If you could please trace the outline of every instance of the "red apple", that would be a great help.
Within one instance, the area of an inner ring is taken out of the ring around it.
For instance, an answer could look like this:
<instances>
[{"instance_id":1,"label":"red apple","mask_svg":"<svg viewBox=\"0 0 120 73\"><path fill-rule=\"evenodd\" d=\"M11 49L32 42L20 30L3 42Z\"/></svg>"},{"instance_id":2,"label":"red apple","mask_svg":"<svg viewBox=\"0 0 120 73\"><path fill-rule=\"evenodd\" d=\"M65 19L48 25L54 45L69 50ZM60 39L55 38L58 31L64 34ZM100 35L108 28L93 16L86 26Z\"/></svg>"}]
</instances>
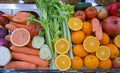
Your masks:
<instances>
[{"instance_id":1,"label":"red apple","mask_svg":"<svg viewBox=\"0 0 120 73\"><path fill-rule=\"evenodd\" d=\"M112 64L113 62L113 68L115 68L120 69L120 57L115 57L117 58L113 59Z\"/></svg>"}]
</instances>

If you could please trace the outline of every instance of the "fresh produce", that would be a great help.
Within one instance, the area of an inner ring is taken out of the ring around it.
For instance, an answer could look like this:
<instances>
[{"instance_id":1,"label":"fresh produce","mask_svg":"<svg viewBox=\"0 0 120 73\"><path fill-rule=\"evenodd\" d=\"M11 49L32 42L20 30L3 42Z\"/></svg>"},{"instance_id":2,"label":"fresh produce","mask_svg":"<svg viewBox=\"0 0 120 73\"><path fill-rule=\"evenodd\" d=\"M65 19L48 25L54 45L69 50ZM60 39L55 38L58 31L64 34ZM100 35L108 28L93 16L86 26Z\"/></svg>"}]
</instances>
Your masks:
<instances>
[{"instance_id":1,"label":"fresh produce","mask_svg":"<svg viewBox=\"0 0 120 73\"><path fill-rule=\"evenodd\" d=\"M94 18L91 20L92 28L92 32L96 32L98 29L100 25L100 21L96 18Z\"/></svg>"},{"instance_id":2,"label":"fresh produce","mask_svg":"<svg viewBox=\"0 0 120 73\"><path fill-rule=\"evenodd\" d=\"M98 39L96 37L92 36L88 36L88 38L87 36L83 42L84 49L88 52L92 53L93 52L97 51L99 48L100 43Z\"/></svg>"},{"instance_id":3,"label":"fresh produce","mask_svg":"<svg viewBox=\"0 0 120 73\"><path fill-rule=\"evenodd\" d=\"M120 48L120 44L119 39L120 41L120 35L118 35L113 39L115 40L113 40L115 45L119 48Z\"/></svg>"},{"instance_id":4,"label":"fresh produce","mask_svg":"<svg viewBox=\"0 0 120 73\"><path fill-rule=\"evenodd\" d=\"M117 58L113 59L112 63L113 67L113 68L120 69L120 57L115 57Z\"/></svg>"},{"instance_id":5,"label":"fresh produce","mask_svg":"<svg viewBox=\"0 0 120 73\"><path fill-rule=\"evenodd\" d=\"M87 7L92 6L92 3L77 3L79 4L75 4L74 9L74 10L78 11L76 10L85 10Z\"/></svg>"},{"instance_id":6,"label":"fresh produce","mask_svg":"<svg viewBox=\"0 0 120 73\"><path fill-rule=\"evenodd\" d=\"M102 39L100 40L100 44L103 45L105 45L109 43L110 42L110 38L107 33L104 33L103 31L102 35Z\"/></svg>"},{"instance_id":7,"label":"fresh produce","mask_svg":"<svg viewBox=\"0 0 120 73\"><path fill-rule=\"evenodd\" d=\"M15 15L9 14L5 14L7 13L3 14L1 15L9 20L12 20L14 16Z\"/></svg>"},{"instance_id":8,"label":"fresh produce","mask_svg":"<svg viewBox=\"0 0 120 73\"><path fill-rule=\"evenodd\" d=\"M9 61L10 63L10 61L12 57L11 58L11 54L9 50L9 49L3 46L0 46L0 56L1 54L0 59L0 66L5 66Z\"/></svg>"},{"instance_id":9,"label":"fresh produce","mask_svg":"<svg viewBox=\"0 0 120 73\"><path fill-rule=\"evenodd\" d=\"M52 55L50 51L48 46L45 44L41 47L41 48L39 52L39 55L41 59L50 60L52 57Z\"/></svg>"},{"instance_id":10,"label":"fresh produce","mask_svg":"<svg viewBox=\"0 0 120 73\"><path fill-rule=\"evenodd\" d=\"M57 40L54 45L55 51L59 54L66 54L69 50L70 46L68 45L70 45L68 41L69 40L63 39L65 38L61 38Z\"/></svg>"},{"instance_id":11,"label":"fresh produce","mask_svg":"<svg viewBox=\"0 0 120 73\"><path fill-rule=\"evenodd\" d=\"M66 55L60 55L56 57L55 60L55 64L57 68L61 71L65 71L69 69L71 66L71 62L70 58Z\"/></svg>"},{"instance_id":12,"label":"fresh produce","mask_svg":"<svg viewBox=\"0 0 120 73\"><path fill-rule=\"evenodd\" d=\"M93 18L95 18L96 17L98 13L96 8L93 6L89 6L89 7L85 9L86 17L90 19Z\"/></svg>"},{"instance_id":13,"label":"fresh produce","mask_svg":"<svg viewBox=\"0 0 120 73\"><path fill-rule=\"evenodd\" d=\"M7 33L7 30L4 28L0 28L0 38L4 38Z\"/></svg>"},{"instance_id":14,"label":"fresh produce","mask_svg":"<svg viewBox=\"0 0 120 73\"><path fill-rule=\"evenodd\" d=\"M32 45L33 47L39 49L42 47L45 42L44 37L39 36L35 36L34 38L33 36Z\"/></svg>"},{"instance_id":15,"label":"fresh produce","mask_svg":"<svg viewBox=\"0 0 120 73\"><path fill-rule=\"evenodd\" d=\"M21 61L12 61L10 62L6 65L3 67L6 68L19 69L35 69L36 67L36 65L32 63Z\"/></svg>"},{"instance_id":16,"label":"fresh produce","mask_svg":"<svg viewBox=\"0 0 120 73\"><path fill-rule=\"evenodd\" d=\"M98 19L102 20L108 17L108 13L109 14L106 8L101 8L98 12L98 16L97 14Z\"/></svg>"},{"instance_id":17,"label":"fresh produce","mask_svg":"<svg viewBox=\"0 0 120 73\"><path fill-rule=\"evenodd\" d=\"M109 59L110 55L110 51L108 47L104 46L100 46L96 52L95 55L96 53L97 58L103 61L104 60L105 60Z\"/></svg>"},{"instance_id":18,"label":"fresh produce","mask_svg":"<svg viewBox=\"0 0 120 73\"><path fill-rule=\"evenodd\" d=\"M0 46L2 46L9 47L8 43L4 38L0 38Z\"/></svg>"},{"instance_id":19,"label":"fresh produce","mask_svg":"<svg viewBox=\"0 0 120 73\"><path fill-rule=\"evenodd\" d=\"M120 34L120 18L116 16L110 16L104 20L103 21L102 27L104 32L106 32L108 35L113 36Z\"/></svg>"},{"instance_id":20,"label":"fresh produce","mask_svg":"<svg viewBox=\"0 0 120 73\"><path fill-rule=\"evenodd\" d=\"M26 24L16 23L18 22L12 22L12 21L8 24L11 24L19 28L26 28L27 27Z\"/></svg>"},{"instance_id":21,"label":"fresh produce","mask_svg":"<svg viewBox=\"0 0 120 73\"><path fill-rule=\"evenodd\" d=\"M30 34L26 29L22 28L17 28L19 29L14 30L11 35L10 40L13 45L21 47L27 45L29 43L30 39Z\"/></svg>"},{"instance_id":22,"label":"fresh produce","mask_svg":"<svg viewBox=\"0 0 120 73\"><path fill-rule=\"evenodd\" d=\"M107 5L107 4L112 2L116 2L118 0L96 0L96 2L100 5Z\"/></svg>"},{"instance_id":23,"label":"fresh produce","mask_svg":"<svg viewBox=\"0 0 120 73\"><path fill-rule=\"evenodd\" d=\"M22 53L32 55L37 55L38 57L39 53L39 50L35 49L36 48L26 47L19 47L12 45L11 47L10 45L10 50L13 50L11 51Z\"/></svg>"},{"instance_id":24,"label":"fresh produce","mask_svg":"<svg viewBox=\"0 0 120 73\"><path fill-rule=\"evenodd\" d=\"M6 35L5 35L4 39L8 42L10 42L10 35L8 34Z\"/></svg>"},{"instance_id":25,"label":"fresh produce","mask_svg":"<svg viewBox=\"0 0 120 73\"><path fill-rule=\"evenodd\" d=\"M107 4L107 8L110 15L112 16L116 16L120 17L120 2L115 2Z\"/></svg>"},{"instance_id":26,"label":"fresh produce","mask_svg":"<svg viewBox=\"0 0 120 73\"><path fill-rule=\"evenodd\" d=\"M43 70L50 70L50 67L45 67L37 66L36 69Z\"/></svg>"},{"instance_id":27,"label":"fresh produce","mask_svg":"<svg viewBox=\"0 0 120 73\"><path fill-rule=\"evenodd\" d=\"M73 17L68 20L68 25L70 29L74 31L78 31L78 30L82 29L83 24L81 20L82 19L80 19L76 17Z\"/></svg>"},{"instance_id":28,"label":"fresh produce","mask_svg":"<svg viewBox=\"0 0 120 73\"><path fill-rule=\"evenodd\" d=\"M32 63L43 67L47 67L49 63L47 60L44 60L42 59L38 56L25 54L23 53L13 52L11 53L12 55L13 60L14 59L23 61Z\"/></svg>"},{"instance_id":29,"label":"fresh produce","mask_svg":"<svg viewBox=\"0 0 120 73\"><path fill-rule=\"evenodd\" d=\"M71 66L73 70L78 70L82 69L83 65L83 61L81 57L76 56L72 59L71 63L72 62Z\"/></svg>"},{"instance_id":30,"label":"fresh produce","mask_svg":"<svg viewBox=\"0 0 120 73\"><path fill-rule=\"evenodd\" d=\"M86 16L84 11L80 10L79 10L75 12L74 15L74 16L80 18L83 22L85 20Z\"/></svg>"},{"instance_id":31,"label":"fresh produce","mask_svg":"<svg viewBox=\"0 0 120 73\"><path fill-rule=\"evenodd\" d=\"M13 31L19 27L14 26L16 25L11 24L7 24L6 23L5 28L11 31Z\"/></svg>"},{"instance_id":32,"label":"fresh produce","mask_svg":"<svg viewBox=\"0 0 120 73\"><path fill-rule=\"evenodd\" d=\"M96 32L95 31L95 35L98 40L102 40L103 36L102 38L103 34L102 36L103 31L102 30L102 26L100 24Z\"/></svg>"},{"instance_id":33,"label":"fresh produce","mask_svg":"<svg viewBox=\"0 0 120 73\"><path fill-rule=\"evenodd\" d=\"M4 25L3 26L7 23L7 19L1 15L5 14L3 13L5 12L0 11L0 25Z\"/></svg>"},{"instance_id":34,"label":"fresh produce","mask_svg":"<svg viewBox=\"0 0 120 73\"><path fill-rule=\"evenodd\" d=\"M112 60L110 59L106 59L108 60L104 60L102 61L100 60L99 64L99 68L104 69L110 69L112 66Z\"/></svg>"}]
</instances>

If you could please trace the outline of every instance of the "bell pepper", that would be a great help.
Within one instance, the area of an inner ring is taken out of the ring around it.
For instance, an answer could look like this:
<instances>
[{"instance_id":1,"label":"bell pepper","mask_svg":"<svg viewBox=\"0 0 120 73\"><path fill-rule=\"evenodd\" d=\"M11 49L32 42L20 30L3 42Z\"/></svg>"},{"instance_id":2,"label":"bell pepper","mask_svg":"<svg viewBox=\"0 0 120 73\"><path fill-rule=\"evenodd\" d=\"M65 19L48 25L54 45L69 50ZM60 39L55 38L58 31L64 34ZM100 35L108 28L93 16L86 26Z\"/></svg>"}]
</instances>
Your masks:
<instances>
[{"instance_id":1,"label":"bell pepper","mask_svg":"<svg viewBox=\"0 0 120 73\"><path fill-rule=\"evenodd\" d=\"M111 2L113 3L109 3L107 6L108 11L110 15L112 15L120 17L120 2Z\"/></svg>"}]
</instances>

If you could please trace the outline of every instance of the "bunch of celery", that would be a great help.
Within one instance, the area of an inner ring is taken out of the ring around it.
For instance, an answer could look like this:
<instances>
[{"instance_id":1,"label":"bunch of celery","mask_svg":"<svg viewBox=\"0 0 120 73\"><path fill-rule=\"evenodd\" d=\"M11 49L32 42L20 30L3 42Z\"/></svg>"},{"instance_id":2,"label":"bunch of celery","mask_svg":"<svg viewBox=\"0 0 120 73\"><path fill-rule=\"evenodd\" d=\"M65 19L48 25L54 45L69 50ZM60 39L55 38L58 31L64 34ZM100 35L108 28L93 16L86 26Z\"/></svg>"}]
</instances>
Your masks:
<instances>
[{"instance_id":1,"label":"bunch of celery","mask_svg":"<svg viewBox=\"0 0 120 73\"><path fill-rule=\"evenodd\" d=\"M68 54L66 55L70 55L68 56L72 57L72 47L70 35L70 31L68 27L68 24L67 23L69 18L70 18L74 11L74 6L67 4L63 4L65 3L60 2L57 0L35 0L35 3L39 11L40 16L39 19L40 20L32 19L34 21L40 22L44 30L45 34L46 43L49 47L52 55L52 58L50 62L50 68L52 69L56 69L55 67L54 60L57 55L54 49L54 44L56 41L57 40L60 38L66 38L69 42L70 46L70 50Z\"/></svg>"}]
</instances>

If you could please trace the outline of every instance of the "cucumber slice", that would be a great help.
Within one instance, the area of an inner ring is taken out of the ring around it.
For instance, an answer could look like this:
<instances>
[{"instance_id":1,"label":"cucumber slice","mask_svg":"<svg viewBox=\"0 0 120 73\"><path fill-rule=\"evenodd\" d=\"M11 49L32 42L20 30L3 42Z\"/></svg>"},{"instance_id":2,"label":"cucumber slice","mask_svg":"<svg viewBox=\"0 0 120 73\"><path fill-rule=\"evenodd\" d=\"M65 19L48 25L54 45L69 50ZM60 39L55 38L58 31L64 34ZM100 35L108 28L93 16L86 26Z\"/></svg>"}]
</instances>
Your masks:
<instances>
[{"instance_id":1,"label":"cucumber slice","mask_svg":"<svg viewBox=\"0 0 120 73\"><path fill-rule=\"evenodd\" d=\"M39 49L43 46L44 42L45 42L44 37L39 36L35 36L32 41L32 46L35 48Z\"/></svg>"},{"instance_id":2,"label":"cucumber slice","mask_svg":"<svg viewBox=\"0 0 120 73\"><path fill-rule=\"evenodd\" d=\"M48 45L44 44L41 48L39 54L39 55L41 59L50 60L52 56L51 54L50 47L49 49Z\"/></svg>"},{"instance_id":3,"label":"cucumber slice","mask_svg":"<svg viewBox=\"0 0 120 73\"><path fill-rule=\"evenodd\" d=\"M12 57L11 58L11 54L9 50L9 49L3 46L0 46L0 66L4 66L10 61Z\"/></svg>"}]
</instances>

